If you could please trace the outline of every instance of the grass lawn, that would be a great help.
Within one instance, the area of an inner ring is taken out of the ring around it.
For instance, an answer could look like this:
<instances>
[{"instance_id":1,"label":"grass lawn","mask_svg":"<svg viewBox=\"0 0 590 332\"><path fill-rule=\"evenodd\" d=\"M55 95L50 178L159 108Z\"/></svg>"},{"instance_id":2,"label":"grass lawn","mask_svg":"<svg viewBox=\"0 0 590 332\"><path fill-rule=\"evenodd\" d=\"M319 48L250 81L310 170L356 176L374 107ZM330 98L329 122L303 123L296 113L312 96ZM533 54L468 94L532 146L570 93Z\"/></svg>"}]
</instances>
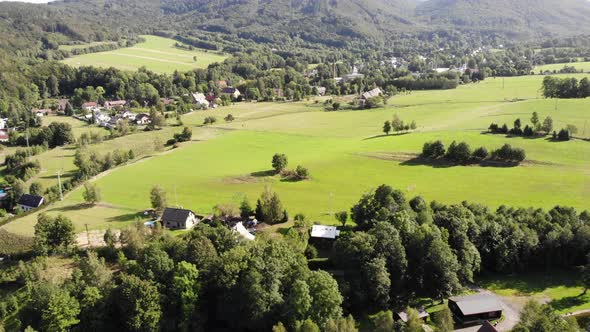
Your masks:
<instances>
[{"instance_id":1,"label":"grass lawn","mask_svg":"<svg viewBox=\"0 0 590 332\"><path fill-rule=\"evenodd\" d=\"M522 300L523 302L529 299L536 299L542 302L547 302L557 311L562 314L586 309L590 309L590 293L583 295L583 287L579 278L579 274L575 271L570 271L556 270L558 271L543 272L494 277L495 276L486 277L478 281L481 287L488 289L494 292L498 295Z\"/></svg>"},{"instance_id":2,"label":"grass lawn","mask_svg":"<svg viewBox=\"0 0 590 332\"><path fill-rule=\"evenodd\" d=\"M416 92L391 98L387 106L377 110L328 112L313 100L295 103L241 103L213 110L196 112L183 116L183 124L193 128L193 141L176 150L114 170L96 180L102 192L103 203L91 208L83 205L81 191L74 191L65 201L48 208L49 213L63 213L71 217L79 230L87 223L91 229L123 226L134 220L139 212L149 207L149 190L157 183L167 189L170 204L192 209L200 213L210 213L216 203L238 203L247 195L252 204L267 185L278 192L290 214L303 213L314 221L337 224L330 212L350 209L363 193L383 183L389 184L406 192L408 198L418 195L445 203L459 203L464 200L486 204L493 208L503 204L526 207L533 206L548 209L558 204L585 209L590 192L590 143L580 140L556 143L543 138L535 139L511 138L500 135L482 134L491 122L512 124L517 117L527 124L534 110L542 117L552 116L557 129L569 123L578 125L582 135L590 136L589 100L553 100L537 99L542 76L529 76L517 78L492 79L476 84L462 86L455 90ZM517 167L445 167L409 162L412 154L419 153L424 142L440 139L447 145L454 140L467 142L473 147L484 146L491 150L507 143L526 149L528 161ZM290 169L303 164L311 173L311 180L299 182L284 182L277 176L268 176L273 153L287 153ZM396 112L404 121L416 120L419 129L412 134L383 136L381 132L383 122L392 118ZM139 147L153 144L153 132L132 135L97 145L101 151L135 145ZM21 234L31 234L36 218L34 214L3 226L6 230ZM218 123L211 128L201 127L204 117L212 115L218 118ZM157 133L166 140L182 127L169 127ZM222 119L228 114L234 115L236 121L226 124ZM68 166L73 170L72 155Z\"/></svg>"},{"instance_id":3,"label":"grass lawn","mask_svg":"<svg viewBox=\"0 0 590 332\"><path fill-rule=\"evenodd\" d=\"M590 62L574 62L570 63L550 64L535 67L534 72L545 71L549 70L550 71L554 71L554 70L558 71L566 66L571 67L573 67L579 70L583 70L585 72L590 72Z\"/></svg>"},{"instance_id":4,"label":"grass lawn","mask_svg":"<svg viewBox=\"0 0 590 332\"><path fill-rule=\"evenodd\" d=\"M83 66L91 66L107 68L112 67L127 70L135 70L144 66L148 69L160 73L171 73L176 70L183 71L188 71L195 68L205 68L210 64L216 62L221 62L227 57L211 51L197 49L190 51L175 47L176 40L155 36L145 35L146 42L136 44L132 47L119 49L111 51L86 54L65 59L63 62L76 67ZM193 60L196 55L197 61Z\"/></svg>"}]
</instances>

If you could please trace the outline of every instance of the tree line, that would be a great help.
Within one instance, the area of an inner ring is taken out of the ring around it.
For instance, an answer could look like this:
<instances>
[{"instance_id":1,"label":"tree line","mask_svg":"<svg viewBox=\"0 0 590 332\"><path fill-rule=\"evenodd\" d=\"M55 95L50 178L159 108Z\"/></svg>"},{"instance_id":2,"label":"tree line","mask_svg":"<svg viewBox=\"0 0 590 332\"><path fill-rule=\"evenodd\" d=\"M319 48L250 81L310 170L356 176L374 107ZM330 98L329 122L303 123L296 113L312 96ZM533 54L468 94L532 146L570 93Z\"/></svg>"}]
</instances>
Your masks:
<instances>
[{"instance_id":1,"label":"tree line","mask_svg":"<svg viewBox=\"0 0 590 332\"><path fill-rule=\"evenodd\" d=\"M422 152L420 156L427 159L443 159L465 165L476 163L480 163L487 160L491 161L510 162L520 163L526 159L526 154L524 150L520 148L515 148L505 143L501 148L493 150L490 152L484 147L479 147L472 151L468 143L464 142L459 142L453 141L446 149L442 141L438 140L433 142L428 142L424 144Z\"/></svg>"},{"instance_id":2,"label":"tree line","mask_svg":"<svg viewBox=\"0 0 590 332\"><path fill-rule=\"evenodd\" d=\"M590 97L590 81L587 77L582 79L578 82L577 78L562 78L550 76L546 76L543 80L542 85L542 90L544 98L585 98Z\"/></svg>"}]
</instances>

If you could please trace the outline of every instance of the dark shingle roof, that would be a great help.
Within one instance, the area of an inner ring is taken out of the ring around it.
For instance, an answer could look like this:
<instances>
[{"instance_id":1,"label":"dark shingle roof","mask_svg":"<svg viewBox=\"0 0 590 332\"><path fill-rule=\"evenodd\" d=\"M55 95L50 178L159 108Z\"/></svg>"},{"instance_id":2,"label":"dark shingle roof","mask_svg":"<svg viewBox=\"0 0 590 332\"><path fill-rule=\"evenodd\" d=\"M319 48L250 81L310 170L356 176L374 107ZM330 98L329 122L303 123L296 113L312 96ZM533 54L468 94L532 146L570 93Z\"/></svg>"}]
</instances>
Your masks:
<instances>
[{"instance_id":1,"label":"dark shingle roof","mask_svg":"<svg viewBox=\"0 0 590 332\"><path fill-rule=\"evenodd\" d=\"M42 203L43 199L42 197L28 194L24 194L20 199L18 203L20 205L22 205L30 207L39 207Z\"/></svg>"},{"instance_id":2,"label":"dark shingle roof","mask_svg":"<svg viewBox=\"0 0 590 332\"><path fill-rule=\"evenodd\" d=\"M192 211L183 209L173 208L166 208L164 211L161 219L164 221L177 222L185 222L189 216Z\"/></svg>"}]
</instances>

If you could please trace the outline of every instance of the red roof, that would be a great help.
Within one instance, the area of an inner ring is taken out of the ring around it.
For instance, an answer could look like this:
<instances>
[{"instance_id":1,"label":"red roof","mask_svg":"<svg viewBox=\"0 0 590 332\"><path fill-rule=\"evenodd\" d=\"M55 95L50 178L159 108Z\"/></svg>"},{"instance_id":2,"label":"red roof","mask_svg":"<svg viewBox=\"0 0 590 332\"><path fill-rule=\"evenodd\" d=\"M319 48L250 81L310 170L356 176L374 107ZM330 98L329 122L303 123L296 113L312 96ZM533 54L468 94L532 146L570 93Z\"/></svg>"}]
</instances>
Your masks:
<instances>
[{"instance_id":1,"label":"red roof","mask_svg":"<svg viewBox=\"0 0 590 332\"><path fill-rule=\"evenodd\" d=\"M0 133L0 140L8 140L9 136L7 132L3 130L1 130Z\"/></svg>"},{"instance_id":2,"label":"red roof","mask_svg":"<svg viewBox=\"0 0 590 332\"><path fill-rule=\"evenodd\" d=\"M83 103L82 106L83 107L93 107L97 106L97 103L95 102L85 102L87 103Z\"/></svg>"}]
</instances>

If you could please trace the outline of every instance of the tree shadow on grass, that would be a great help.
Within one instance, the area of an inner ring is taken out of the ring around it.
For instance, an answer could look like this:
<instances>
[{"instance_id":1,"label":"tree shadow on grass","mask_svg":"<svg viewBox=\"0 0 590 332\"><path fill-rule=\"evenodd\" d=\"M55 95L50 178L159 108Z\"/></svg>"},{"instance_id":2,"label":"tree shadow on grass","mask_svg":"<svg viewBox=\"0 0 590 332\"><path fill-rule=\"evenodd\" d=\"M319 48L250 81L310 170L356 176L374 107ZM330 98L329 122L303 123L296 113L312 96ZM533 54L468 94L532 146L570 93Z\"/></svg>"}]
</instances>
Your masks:
<instances>
[{"instance_id":1,"label":"tree shadow on grass","mask_svg":"<svg viewBox=\"0 0 590 332\"><path fill-rule=\"evenodd\" d=\"M418 157L405 161L399 164L405 166L430 166L434 168L448 168L460 166L475 166L486 167L505 168L509 168L518 166L521 164L518 162L505 162L488 160L477 162L464 164L455 162L444 158L435 159Z\"/></svg>"},{"instance_id":2,"label":"tree shadow on grass","mask_svg":"<svg viewBox=\"0 0 590 332\"><path fill-rule=\"evenodd\" d=\"M137 212L135 213L130 213L112 217L107 218L106 221L109 222L128 222L133 221L138 219L143 219L144 217L142 213L141 212Z\"/></svg>"},{"instance_id":3,"label":"tree shadow on grass","mask_svg":"<svg viewBox=\"0 0 590 332\"><path fill-rule=\"evenodd\" d=\"M365 138L362 140L369 140L381 138L386 137L394 137L407 135L412 133L410 132L402 132L404 133L389 134L391 135L383 134L377 135Z\"/></svg>"},{"instance_id":4,"label":"tree shadow on grass","mask_svg":"<svg viewBox=\"0 0 590 332\"><path fill-rule=\"evenodd\" d=\"M501 290L506 289L515 290L517 296L526 296L534 294L541 293L547 289L561 286L570 288L578 286L578 278L572 278L572 275L578 272L575 269L569 270L554 269L556 270L530 272L528 273L504 275L492 274L482 277L478 282L481 287L493 290Z\"/></svg>"},{"instance_id":5,"label":"tree shadow on grass","mask_svg":"<svg viewBox=\"0 0 590 332\"><path fill-rule=\"evenodd\" d=\"M251 176L256 177L271 177L276 175L278 173L274 170L266 170L264 171L259 171L250 173Z\"/></svg>"},{"instance_id":6,"label":"tree shadow on grass","mask_svg":"<svg viewBox=\"0 0 590 332\"><path fill-rule=\"evenodd\" d=\"M553 308L558 311L567 310L565 309L576 307L582 305L586 303L590 300L590 296L587 294L581 294L577 296L565 297L560 299L549 302L549 305Z\"/></svg>"},{"instance_id":7,"label":"tree shadow on grass","mask_svg":"<svg viewBox=\"0 0 590 332\"><path fill-rule=\"evenodd\" d=\"M64 207L59 207L53 208L50 210L48 211L62 212L77 211L90 208L93 206L86 203L79 203L79 204L63 206Z\"/></svg>"}]
</instances>

